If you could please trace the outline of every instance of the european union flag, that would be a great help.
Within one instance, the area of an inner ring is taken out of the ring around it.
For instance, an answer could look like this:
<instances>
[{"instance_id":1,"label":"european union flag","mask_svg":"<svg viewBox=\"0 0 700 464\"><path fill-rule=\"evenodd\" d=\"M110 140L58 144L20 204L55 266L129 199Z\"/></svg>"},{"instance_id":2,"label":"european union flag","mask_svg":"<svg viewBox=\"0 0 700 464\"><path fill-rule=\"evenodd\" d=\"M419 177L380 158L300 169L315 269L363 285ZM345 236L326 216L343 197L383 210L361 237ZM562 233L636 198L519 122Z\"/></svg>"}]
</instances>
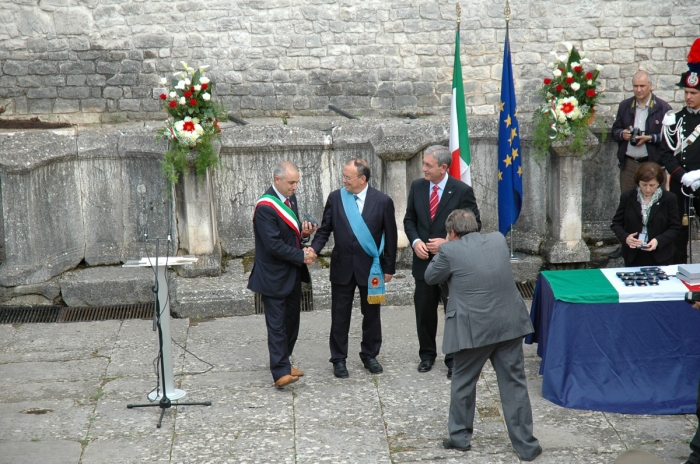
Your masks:
<instances>
[{"instance_id":1,"label":"european union flag","mask_svg":"<svg viewBox=\"0 0 700 464\"><path fill-rule=\"evenodd\" d=\"M521 211L522 199L522 158L520 148L520 135L517 117L517 110L508 31L506 34L504 52L499 123L498 152L498 203L499 231L506 236L511 227L517 220Z\"/></svg>"}]
</instances>

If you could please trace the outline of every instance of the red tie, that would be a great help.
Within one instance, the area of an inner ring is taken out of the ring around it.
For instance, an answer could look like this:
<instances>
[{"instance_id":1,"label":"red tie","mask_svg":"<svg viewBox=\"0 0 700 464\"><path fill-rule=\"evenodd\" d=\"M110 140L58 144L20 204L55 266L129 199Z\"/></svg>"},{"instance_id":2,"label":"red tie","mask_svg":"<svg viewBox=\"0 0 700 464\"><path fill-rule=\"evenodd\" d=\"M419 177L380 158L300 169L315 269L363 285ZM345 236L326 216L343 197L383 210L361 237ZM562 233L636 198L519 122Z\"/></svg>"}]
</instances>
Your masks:
<instances>
[{"instance_id":1,"label":"red tie","mask_svg":"<svg viewBox=\"0 0 700 464\"><path fill-rule=\"evenodd\" d=\"M290 208L291 210L291 205L289 199L290 198L286 198L284 202L286 206Z\"/></svg>"},{"instance_id":2,"label":"red tie","mask_svg":"<svg viewBox=\"0 0 700 464\"><path fill-rule=\"evenodd\" d=\"M437 210L439 201L438 194L438 189L440 188L436 184L433 188L430 198L430 215L431 221L434 220L435 215Z\"/></svg>"}]
</instances>

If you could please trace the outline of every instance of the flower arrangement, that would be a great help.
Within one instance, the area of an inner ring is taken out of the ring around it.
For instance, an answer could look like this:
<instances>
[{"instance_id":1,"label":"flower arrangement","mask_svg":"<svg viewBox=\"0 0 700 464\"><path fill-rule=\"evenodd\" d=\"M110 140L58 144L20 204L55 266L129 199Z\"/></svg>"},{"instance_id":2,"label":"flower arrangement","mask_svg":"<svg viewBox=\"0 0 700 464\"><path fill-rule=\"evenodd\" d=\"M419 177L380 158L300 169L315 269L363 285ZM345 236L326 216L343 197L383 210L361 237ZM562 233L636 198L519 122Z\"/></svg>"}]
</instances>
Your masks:
<instances>
[{"instance_id":1,"label":"flower arrangement","mask_svg":"<svg viewBox=\"0 0 700 464\"><path fill-rule=\"evenodd\" d=\"M160 84L167 87L166 92L159 95L164 109L170 116L165 122L165 127L158 132L171 143L169 149L165 154L162 167L169 181L173 184L177 182L180 174L186 172L188 154L193 150L199 150L193 162L199 175L204 173L207 168L217 166L220 161L213 148L213 140L220 138L221 130L219 126L219 119L225 116L223 108L212 101L212 83L205 75L206 66L191 68L185 62L181 62L184 69L173 74L173 79L162 78Z\"/></svg>"},{"instance_id":2,"label":"flower arrangement","mask_svg":"<svg viewBox=\"0 0 700 464\"><path fill-rule=\"evenodd\" d=\"M554 51L550 52L557 58L556 63L549 63L549 67L552 71L552 76L544 79L542 88L537 92L544 98L544 103L533 115L535 134L533 142L534 158L538 161L545 157L553 142L571 137L571 150L581 153L584 149L583 141L595 117L595 107L601 95L597 90L599 73L603 68L600 64L592 71L585 71L584 64L590 61L584 52L580 54L570 42L563 42L568 52L568 56L560 56Z\"/></svg>"}]
</instances>

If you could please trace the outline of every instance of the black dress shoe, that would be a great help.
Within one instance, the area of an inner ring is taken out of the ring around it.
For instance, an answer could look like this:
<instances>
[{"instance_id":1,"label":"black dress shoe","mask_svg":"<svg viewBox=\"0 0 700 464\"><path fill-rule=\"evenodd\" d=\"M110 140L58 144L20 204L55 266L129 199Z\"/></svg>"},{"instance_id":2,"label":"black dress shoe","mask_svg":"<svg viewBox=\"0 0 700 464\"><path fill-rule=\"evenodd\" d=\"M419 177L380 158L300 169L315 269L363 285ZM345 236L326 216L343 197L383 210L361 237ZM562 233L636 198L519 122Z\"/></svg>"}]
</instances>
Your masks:
<instances>
[{"instance_id":1,"label":"black dress shoe","mask_svg":"<svg viewBox=\"0 0 700 464\"><path fill-rule=\"evenodd\" d=\"M443 442L443 447L446 449L453 449L461 451L467 451L471 450L471 445L467 445L466 447L460 447L455 445L451 440L452 439L445 439Z\"/></svg>"},{"instance_id":2,"label":"black dress shoe","mask_svg":"<svg viewBox=\"0 0 700 464\"><path fill-rule=\"evenodd\" d=\"M363 360L364 367L371 373L374 374L378 374L383 372L383 369L381 365L376 359L372 358L373 359Z\"/></svg>"},{"instance_id":3,"label":"black dress shoe","mask_svg":"<svg viewBox=\"0 0 700 464\"><path fill-rule=\"evenodd\" d=\"M341 361L342 362L338 362L334 363L333 368L334 373L335 377L340 378L345 378L349 377L349 373L346 367L346 363Z\"/></svg>"},{"instance_id":4,"label":"black dress shoe","mask_svg":"<svg viewBox=\"0 0 700 464\"><path fill-rule=\"evenodd\" d=\"M433 361L428 360L425 360L421 361L418 367L418 372L424 373L430 371L432 367L433 363Z\"/></svg>"},{"instance_id":5,"label":"black dress shoe","mask_svg":"<svg viewBox=\"0 0 700 464\"><path fill-rule=\"evenodd\" d=\"M448 368L447 377L447 379L451 380L452 379L453 369L454 368Z\"/></svg>"},{"instance_id":6,"label":"black dress shoe","mask_svg":"<svg viewBox=\"0 0 700 464\"><path fill-rule=\"evenodd\" d=\"M621 249L621 247L619 247L609 254L609 258L614 258L612 259L620 258L622 254Z\"/></svg>"}]
</instances>

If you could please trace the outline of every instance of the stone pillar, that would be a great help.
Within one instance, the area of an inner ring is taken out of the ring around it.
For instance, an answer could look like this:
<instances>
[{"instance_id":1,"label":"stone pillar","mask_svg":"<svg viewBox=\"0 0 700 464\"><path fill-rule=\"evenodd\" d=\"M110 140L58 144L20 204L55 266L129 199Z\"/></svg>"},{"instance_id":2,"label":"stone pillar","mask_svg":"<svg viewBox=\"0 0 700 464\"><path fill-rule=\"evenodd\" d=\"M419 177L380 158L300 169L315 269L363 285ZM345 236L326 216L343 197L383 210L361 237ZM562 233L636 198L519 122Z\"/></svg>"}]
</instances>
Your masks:
<instances>
[{"instance_id":1,"label":"stone pillar","mask_svg":"<svg viewBox=\"0 0 700 464\"><path fill-rule=\"evenodd\" d=\"M176 208L176 220L179 240L178 255L188 255L195 256L200 259L195 263L176 267L177 273L183 277L216 276L221 275L221 247L219 242L215 200L211 168L201 175L197 175L195 165L189 164L187 175L181 175L180 179L174 187L174 195ZM220 146L215 144L217 151Z\"/></svg>"},{"instance_id":2,"label":"stone pillar","mask_svg":"<svg viewBox=\"0 0 700 464\"><path fill-rule=\"evenodd\" d=\"M398 232L398 248L404 248L409 247L408 239L403 227L403 220L406 210L408 193L407 162L412 156L403 159L403 156L395 157L388 157L380 154L380 158L385 162L385 192L390 195L394 203L396 220Z\"/></svg>"},{"instance_id":3,"label":"stone pillar","mask_svg":"<svg viewBox=\"0 0 700 464\"><path fill-rule=\"evenodd\" d=\"M548 205L549 235L544 244L543 249L547 262L555 264L590 262L590 251L582 238L582 161L591 157L594 149L598 144L597 138L589 131L587 136L583 142L585 149L583 155L572 152L569 140L552 143L550 154L548 174Z\"/></svg>"}]
</instances>

